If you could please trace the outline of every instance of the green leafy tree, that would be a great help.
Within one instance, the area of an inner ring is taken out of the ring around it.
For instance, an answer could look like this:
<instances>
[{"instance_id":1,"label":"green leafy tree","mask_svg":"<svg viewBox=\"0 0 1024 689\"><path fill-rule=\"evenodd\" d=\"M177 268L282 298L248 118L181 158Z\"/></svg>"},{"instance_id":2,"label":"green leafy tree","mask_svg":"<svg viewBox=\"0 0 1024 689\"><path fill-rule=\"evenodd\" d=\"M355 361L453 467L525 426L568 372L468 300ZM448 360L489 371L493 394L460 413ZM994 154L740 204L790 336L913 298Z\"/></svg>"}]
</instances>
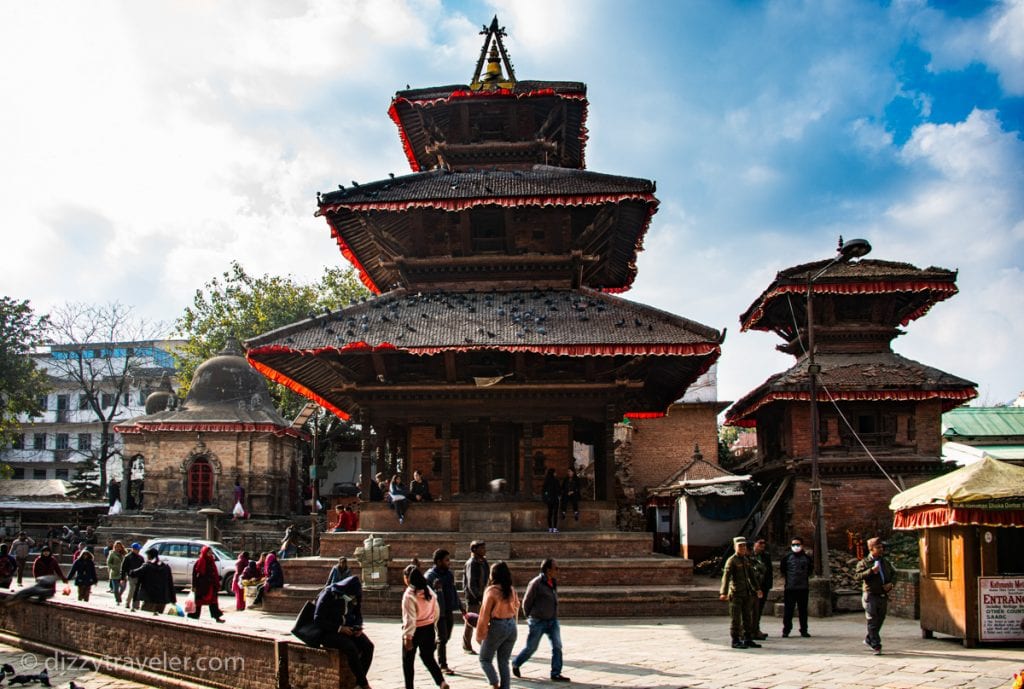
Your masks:
<instances>
[{"instance_id":1,"label":"green leafy tree","mask_svg":"<svg viewBox=\"0 0 1024 689\"><path fill-rule=\"evenodd\" d=\"M19 427L18 417L22 414L34 415L41 412L39 397L48 391L49 387L45 372L37 368L31 356L33 349L43 343L43 335L47 322L47 316L36 317L27 300L19 301L3 295L0 299L0 447L6 447L12 440ZM8 476L11 470L5 464L0 470L0 475Z\"/></svg>"},{"instance_id":2,"label":"green leafy tree","mask_svg":"<svg viewBox=\"0 0 1024 689\"><path fill-rule=\"evenodd\" d=\"M352 269L326 268L318 281L311 283L300 282L289 276L250 276L241 264L233 261L229 270L197 290L191 305L176 322L177 333L188 341L177 353L181 394L187 393L197 366L221 351L230 336L242 341L306 318L312 313L338 309L370 294L360 282ZM279 410L287 418L294 418L308 401L279 384L271 384L271 393Z\"/></svg>"},{"instance_id":3,"label":"green leafy tree","mask_svg":"<svg viewBox=\"0 0 1024 689\"><path fill-rule=\"evenodd\" d=\"M731 445L739 438L740 429L734 426L720 425L718 429L718 457L720 466L728 468L736 464L736 460L731 451Z\"/></svg>"}]
</instances>

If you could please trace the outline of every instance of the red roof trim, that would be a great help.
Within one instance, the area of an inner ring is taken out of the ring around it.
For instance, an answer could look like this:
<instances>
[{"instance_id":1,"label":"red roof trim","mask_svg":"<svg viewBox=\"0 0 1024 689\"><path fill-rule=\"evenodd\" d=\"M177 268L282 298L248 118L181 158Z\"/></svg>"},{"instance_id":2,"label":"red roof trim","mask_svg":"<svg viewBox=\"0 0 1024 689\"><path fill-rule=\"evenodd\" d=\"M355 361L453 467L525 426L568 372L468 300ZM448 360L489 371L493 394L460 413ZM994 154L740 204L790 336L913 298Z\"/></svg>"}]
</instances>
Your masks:
<instances>
[{"instance_id":1,"label":"red roof trim","mask_svg":"<svg viewBox=\"0 0 1024 689\"><path fill-rule=\"evenodd\" d=\"M492 196L461 199L435 199L411 200L396 202L362 202L334 203L320 207L316 215L322 215L343 209L355 212L382 211L387 212L402 212L414 209L435 209L456 212L487 205L499 205L505 207L544 206L576 206L614 204L629 201L641 201L656 207L660 202L650 193L635 192L616 194L565 195L511 197L507 196L496 197Z\"/></svg>"},{"instance_id":2,"label":"red roof trim","mask_svg":"<svg viewBox=\"0 0 1024 689\"><path fill-rule=\"evenodd\" d=\"M343 257L356 269L360 280L372 293L380 295L382 291L379 286L375 283L356 256L355 253L344 239L338 229L328 217L328 223L331 230L331 235L335 240Z\"/></svg>"},{"instance_id":3,"label":"red roof trim","mask_svg":"<svg viewBox=\"0 0 1024 689\"><path fill-rule=\"evenodd\" d=\"M880 390L832 391L832 399L843 401L919 401L937 399L944 400L943 411L947 411L977 396L977 391L973 386L956 390ZM810 401L809 391L779 391L768 393L746 408L729 414L725 421L726 425L745 427L756 427L756 420L751 417L759 408L776 401ZM827 402L831 399L823 390L819 395L819 402Z\"/></svg>"},{"instance_id":4,"label":"red roof trim","mask_svg":"<svg viewBox=\"0 0 1024 689\"><path fill-rule=\"evenodd\" d=\"M251 349L246 358L252 367L269 379L282 385L302 396L313 401L330 411L343 420L348 420L350 416L324 398L318 395L308 388L287 377L268 366L257 361L252 358Z\"/></svg>"},{"instance_id":5,"label":"red roof trim","mask_svg":"<svg viewBox=\"0 0 1024 689\"><path fill-rule=\"evenodd\" d=\"M485 91L474 91L458 90L443 98L423 99L409 99L402 97L394 98L388 110L388 115L398 128L404 151L413 171L417 173L421 170L411 143L403 126L396 106L400 103L416 106L431 106L458 100L486 97L527 98L552 96L566 100L583 100L584 106L580 126L580 166L585 169L585 147L589 137L586 125L588 110L585 92L556 93L553 88L533 90L523 93L516 93L510 89L500 89Z\"/></svg>"},{"instance_id":6,"label":"red roof trim","mask_svg":"<svg viewBox=\"0 0 1024 689\"><path fill-rule=\"evenodd\" d=\"M346 344L340 347L324 347L312 350L305 350L277 345L267 345L253 348L248 351L247 357L252 365L257 366L252 356L272 354L292 354L317 356L326 353L340 353L362 350L371 352L384 350L399 351L418 356L427 356L450 352L462 352L495 350L511 352L526 352L559 356L633 356L638 355L661 356L701 356L720 353L719 345L712 343L645 345L611 344L565 345L457 345L434 347L399 347L386 341L375 346L361 341Z\"/></svg>"},{"instance_id":7,"label":"red roof trim","mask_svg":"<svg viewBox=\"0 0 1024 689\"><path fill-rule=\"evenodd\" d=\"M623 415L627 418L636 420L643 419L654 419L666 417L668 415L664 412L628 412Z\"/></svg>"},{"instance_id":8,"label":"red roof trim","mask_svg":"<svg viewBox=\"0 0 1024 689\"><path fill-rule=\"evenodd\" d=\"M284 427L269 423L217 422L190 422L169 420L149 422L145 421L137 422L115 427L114 431L127 435L139 434L146 432L248 432L271 433L280 436L290 436L309 441L309 435L290 427Z\"/></svg>"},{"instance_id":9,"label":"red roof trim","mask_svg":"<svg viewBox=\"0 0 1024 689\"><path fill-rule=\"evenodd\" d=\"M900 324L905 326L910 322L926 314L933 304L957 294L958 288L952 283L943 281L897 280L884 280L880 281L837 283L816 283L813 288L814 292L833 294L870 294L900 292L920 292L931 291L937 293L934 301L924 306L905 317ZM786 294L798 293L802 295L806 294L807 287L805 283L780 285L766 294L748 319L741 324L741 331L756 329L767 305L773 298Z\"/></svg>"},{"instance_id":10,"label":"red roof trim","mask_svg":"<svg viewBox=\"0 0 1024 689\"><path fill-rule=\"evenodd\" d=\"M897 511L894 517L893 529L898 530L914 530L957 525L969 525L995 527L1024 527L1024 510L993 510L940 505L938 506L926 506Z\"/></svg>"}]
</instances>

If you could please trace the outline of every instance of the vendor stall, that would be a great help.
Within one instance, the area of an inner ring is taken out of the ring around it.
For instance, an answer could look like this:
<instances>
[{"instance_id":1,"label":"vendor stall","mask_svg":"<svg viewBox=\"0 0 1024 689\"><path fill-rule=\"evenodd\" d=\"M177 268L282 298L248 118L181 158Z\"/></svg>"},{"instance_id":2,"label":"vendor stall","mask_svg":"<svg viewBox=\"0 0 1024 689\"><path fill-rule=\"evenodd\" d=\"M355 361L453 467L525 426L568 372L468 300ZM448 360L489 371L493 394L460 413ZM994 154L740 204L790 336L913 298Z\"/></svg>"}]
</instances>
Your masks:
<instances>
[{"instance_id":1,"label":"vendor stall","mask_svg":"<svg viewBox=\"0 0 1024 689\"><path fill-rule=\"evenodd\" d=\"M1024 642L1024 468L987 458L902 492L891 499L890 508L895 512L894 529L918 531L921 565L920 600L922 636L929 638L936 632L962 638L964 646L971 647L978 642Z\"/></svg>"}]
</instances>

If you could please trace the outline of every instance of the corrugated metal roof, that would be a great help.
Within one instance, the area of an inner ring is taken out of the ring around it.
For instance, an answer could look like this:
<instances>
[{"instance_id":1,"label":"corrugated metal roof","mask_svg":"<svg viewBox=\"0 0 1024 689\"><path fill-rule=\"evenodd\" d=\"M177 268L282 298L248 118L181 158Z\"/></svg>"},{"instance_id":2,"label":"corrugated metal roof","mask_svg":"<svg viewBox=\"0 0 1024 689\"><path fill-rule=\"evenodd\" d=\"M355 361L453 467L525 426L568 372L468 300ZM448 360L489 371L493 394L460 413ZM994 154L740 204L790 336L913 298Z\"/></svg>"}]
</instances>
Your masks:
<instances>
[{"instance_id":1,"label":"corrugated metal roof","mask_svg":"<svg viewBox=\"0 0 1024 689\"><path fill-rule=\"evenodd\" d=\"M945 413L942 417L942 428L943 436L948 438L959 437L1024 436L1024 408L1006 407L961 407Z\"/></svg>"}]
</instances>

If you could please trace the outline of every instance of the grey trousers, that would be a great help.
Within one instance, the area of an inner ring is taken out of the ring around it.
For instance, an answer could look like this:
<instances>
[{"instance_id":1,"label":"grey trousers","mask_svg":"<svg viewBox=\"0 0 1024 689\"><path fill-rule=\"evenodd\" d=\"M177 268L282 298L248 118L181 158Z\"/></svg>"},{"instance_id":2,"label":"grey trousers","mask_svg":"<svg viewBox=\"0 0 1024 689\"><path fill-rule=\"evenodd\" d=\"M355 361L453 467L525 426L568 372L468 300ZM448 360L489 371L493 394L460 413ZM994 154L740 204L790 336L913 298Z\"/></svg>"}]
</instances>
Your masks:
<instances>
[{"instance_id":1,"label":"grey trousers","mask_svg":"<svg viewBox=\"0 0 1024 689\"><path fill-rule=\"evenodd\" d=\"M885 620L887 609L888 599L884 596L865 592L862 596L862 604L865 610L867 629L867 634L864 641L873 648L881 648L880 631Z\"/></svg>"}]
</instances>

